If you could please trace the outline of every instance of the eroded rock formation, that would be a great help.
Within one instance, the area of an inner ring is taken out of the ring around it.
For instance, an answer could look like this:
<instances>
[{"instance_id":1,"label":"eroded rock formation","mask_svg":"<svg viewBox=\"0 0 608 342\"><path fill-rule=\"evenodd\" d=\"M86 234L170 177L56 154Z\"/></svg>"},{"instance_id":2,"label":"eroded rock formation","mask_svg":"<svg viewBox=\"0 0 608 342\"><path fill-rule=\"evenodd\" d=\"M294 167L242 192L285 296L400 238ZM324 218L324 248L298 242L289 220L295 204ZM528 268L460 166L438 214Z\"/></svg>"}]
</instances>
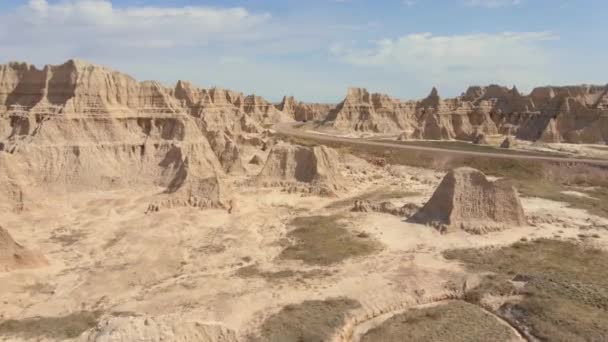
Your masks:
<instances>
[{"instance_id":1,"label":"eroded rock formation","mask_svg":"<svg viewBox=\"0 0 608 342\"><path fill-rule=\"evenodd\" d=\"M276 108L280 110L296 120L298 121L323 120L334 106L329 104L307 103L297 101L291 96L285 96L282 101Z\"/></svg>"},{"instance_id":2,"label":"eroded rock formation","mask_svg":"<svg viewBox=\"0 0 608 342\"><path fill-rule=\"evenodd\" d=\"M462 167L450 171L444 178L428 202L410 220L431 225L443 232L461 229L470 233L479 234L491 231L501 230L510 226L520 226L525 224L524 212L516 190L509 181L501 179L494 181L489 181L482 172L468 167Z\"/></svg>"},{"instance_id":3,"label":"eroded rock formation","mask_svg":"<svg viewBox=\"0 0 608 342\"><path fill-rule=\"evenodd\" d=\"M338 169L338 155L336 151L330 148L324 146L308 147L292 145L285 143L279 143L272 147L267 160L258 177L258 181L263 185L268 186L281 186L286 188L290 191L298 191L330 196L335 195L344 189L344 181Z\"/></svg>"},{"instance_id":4,"label":"eroded rock formation","mask_svg":"<svg viewBox=\"0 0 608 342\"><path fill-rule=\"evenodd\" d=\"M4 272L24 268L35 268L48 265L48 261L46 259L41 253L32 251L15 242L7 230L0 226L0 272Z\"/></svg>"},{"instance_id":5,"label":"eroded rock formation","mask_svg":"<svg viewBox=\"0 0 608 342\"><path fill-rule=\"evenodd\" d=\"M497 134L514 135L519 139L536 141L580 143L608 143L608 86L585 86L547 87L536 88L528 95L523 95L514 87L510 89L495 85L485 87L471 87L459 97L448 99L441 98L437 89L433 89L427 98L417 101L402 101L377 93L370 94L367 90L359 88L350 88L344 101L329 113L326 119L326 124L343 131L363 131L401 134L399 139L455 139L472 141L478 134L492 135Z\"/></svg>"},{"instance_id":6,"label":"eroded rock formation","mask_svg":"<svg viewBox=\"0 0 608 342\"><path fill-rule=\"evenodd\" d=\"M0 160L0 207L18 211L23 209L28 189L69 191L89 189L113 189L127 186L134 188L141 186L161 187L159 203L181 203L199 206L225 206L225 188L219 176L224 172L240 172L243 168L238 142L242 135L263 133L262 125L292 119L258 96L247 96L217 88L201 89L181 80L173 89L152 81L138 82L130 76L99 66L76 60L71 60L61 65L53 66L47 65L42 70L25 63L11 63L0 66Z\"/></svg>"},{"instance_id":7,"label":"eroded rock formation","mask_svg":"<svg viewBox=\"0 0 608 342\"><path fill-rule=\"evenodd\" d=\"M261 165L264 164L264 160L257 154L253 156L249 162L249 164L257 165Z\"/></svg>"}]
</instances>

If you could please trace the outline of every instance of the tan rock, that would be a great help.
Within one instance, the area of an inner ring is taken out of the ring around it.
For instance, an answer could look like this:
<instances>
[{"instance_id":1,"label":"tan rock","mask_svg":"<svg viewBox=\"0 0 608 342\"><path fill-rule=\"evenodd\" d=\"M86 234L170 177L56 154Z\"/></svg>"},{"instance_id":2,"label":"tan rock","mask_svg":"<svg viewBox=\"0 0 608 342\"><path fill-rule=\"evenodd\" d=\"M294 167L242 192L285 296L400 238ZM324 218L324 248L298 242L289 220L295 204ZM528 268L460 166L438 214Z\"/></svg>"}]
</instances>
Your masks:
<instances>
[{"instance_id":1,"label":"tan rock","mask_svg":"<svg viewBox=\"0 0 608 342\"><path fill-rule=\"evenodd\" d=\"M253 156L250 161L249 164L260 165L264 164L264 160L257 154Z\"/></svg>"},{"instance_id":2,"label":"tan rock","mask_svg":"<svg viewBox=\"0 0 608 342\"><path fill-rule=\"evenodd\" d=\"M517 192L509 181L503 180L489 181L482 172L468 167L463 167L449 171L437 188L429 201L412 217L412 221L431 225L443 232L459 229L472 233L477 234L504 229L511 226L520 226L525 224L524 212Z\"/></svg>"},{"instance_id":3,"label":"tan rock","mask_svg":"<svg viewBox=\"0 0 608 342\"><path fill-rule=\"evenodd\" d=\"M262 185L271 186L281 185L291 191L302 191L322 195L335 196L345 188L344 181L338 170L338 155L336 151L325 146L309 147L280 143L272 147L267 160L258 177L258 180Z\"/></svg>"},{"instance_id":4,"label":"tan rock","mask_svg":"<svg viewBox=\"0 0 608 342\"><path fill-rule=\"evenodd\" d=\"M0 226L0 272L5 272L17 269L42 267L48 265L48 261L46 259L41 253L32 251L27 249L16 242L13 239L7 230Z\"/></svg>"},{"instance_id":5,"label":"tan rock","mask_svg":"<svg viewBox=\"0 0 608 342\"><path fill-rule=\"evenodd\" d=\"M419 139L455 139L472 141L479 132L487 135L502 134L512 134L521 140L579 143L606 143L608 139L608 89L604 86L586 86L542 87L534 89L530 95L522 95L515 86L511 89L495 85L484 87L472 86L458 98L441 98L437 89L433 88L427 97L418 101L401 101L382 94L370 94L367 90L359 88L350 89L344 101L329 112L325 124L342 131L362 131L384 133L412 132L408 137Z\"/></svg>"},{"instance_id":6,"label":"tan rock","mask_svg":"<svg viewBox=\"0 0 608 342\"><path fill-rule=\"evenodd\" d=\"M0 140L3 146L0 158L10 158L10 166L0 165L0 182L11 190L0 190L0 202L12 202L13 207L23 207L24 184L43 193L69 192L130 188L152 189L159 186L166 189L161 196L163 203L193 203L197 206L223 206L224 188L218 176L223 173L222 166L201 129L179 100L173 96L173 90L151 81L139 83L129 76L98 66L79 61L71 61L59 66L46 66L42 71L25 64L8 64L0 67ZM233 145L220 137L211 136L222 160L235 161ZM192 93L188 98L191 102L199 95ZM27 179L21 180L16 175L27 174ZM187 85L181 84L182 91L186 92ZM236 166L230 165L225 168L230 170Z\"/></svg>"},{"instance_id":7,"label":"tan rock","mask_svg":"<svg viewBox=\"0 0 608 342\"><path fill-rule=\"evenodd\" d=\"M295 100L293 96L285 96L282 101L276 108L287 114L297 121L310 121L321 120L325 118L334 106L335 105L314 103L306 103Z\"/></svg>"}]
</instances>

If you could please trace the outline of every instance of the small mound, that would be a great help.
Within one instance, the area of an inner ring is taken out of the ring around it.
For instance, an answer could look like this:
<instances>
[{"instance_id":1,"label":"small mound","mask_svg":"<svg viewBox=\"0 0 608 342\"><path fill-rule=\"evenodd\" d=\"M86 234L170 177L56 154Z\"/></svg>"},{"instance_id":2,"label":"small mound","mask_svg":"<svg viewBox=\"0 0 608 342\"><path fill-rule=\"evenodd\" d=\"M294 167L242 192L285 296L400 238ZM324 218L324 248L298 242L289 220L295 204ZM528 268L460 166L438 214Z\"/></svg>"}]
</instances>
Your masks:
<instances>
[{"instance_id":1,"label":"small mound","mask_svg":"<svg viewBox=\"0 0 608 342\"><path fill-rule=\"evenodd\" d=\"M176 206L189 206L203 209L210 208L228 208L230 201L230 191L223 181L218 177L219 163L209 163L210 157L201 154L201 150L196 150L174 146L161 163L164 170L169 176L166 181L166 188L162 193L157 195L155 201L149 205L148 212L155 212L163 208L168 208Z\"/></svg>"},{"instance_id":2,"label":"small mound","mask_svg":"<svg viewBox=\"0 0 608 342\"><path fill-rule=\"evenodd\" d=\"M472 143L478 145L482 144L483 145L487 145L488 143L486 136L482 133L475 135L472 141Z\"/></svg>"},{"instance_id":3,"label":"small mound","mask_svg":"<svg viewBox=\"0 0 608 342\"><path fill-rule=\"evenodd\" d=\"M258 155L257 154L253 156L249 162L249 164L258 165L262 165L264 162L262 158Z\"/></svg>"},{"instance_id":4,"label":"small mound","mask_svg":"<svg viewBox=\"0 0 608 342\"><path fill-rule=\"evenodd\" d=\"M512 143L511 139L508 137L501 143L500 148L510 149L509 148L511 147Z\"/></svg>"},{"instance_id":5,"label":"small mound","mask_svg":"<svg viewBox=\"0 0 608 342\"><path fill-rule=\"evenodd\" d=\"M95 342L118 341L170 341L233 342L237 340L235 332L219 325L211 324L207 324L195 321L184 321L181 317L162 316L158 317L148 316L123 316L109 317L103 320L94 328L84 334L80 337L79 341Z\"/></svg>"},{"instance_id":6,"label":"small mound","mask_svg":"<svg viewBox=\"0 0 608 342\"><path fill-rule=\"evenodd\" d=\"M308 147L279 143L273 147L263 168L258 176L258 182L265 186L281 186L286 187L289 191L306 192L320 195L335 196L341 191L345 189L344 180L338 170L338 155L336 151L330 148L324 146Z\"/></svg>"},{"instance_id":7,"label":"small mound","mask_svg":"<svg viewBox=\"0 0 608 342\"><path fill-rule=\"evenodd\" d=\"M455 229L461 229L470 233L479 234L491 231L501 230L508 226L520 226L525 224L524 212L516 190L507 180L489 181L481 171L466 167L462 167L450 171L444 178L429 201L410 219L415 222L429 224L437 228L442 232Z\"/></svg>"},{"instance_id":8,"label":"small mound","mask_svg":"<svg viewBox=\"0 0 608 342\"><path fill-rule=\"evenodd\" d=\"M9 232L0 226L0 272L5 272L17 269L42 267L48 265L48 262L45 257L41 254L27 249L14 241Z\"/></svg>"}]
</instances>

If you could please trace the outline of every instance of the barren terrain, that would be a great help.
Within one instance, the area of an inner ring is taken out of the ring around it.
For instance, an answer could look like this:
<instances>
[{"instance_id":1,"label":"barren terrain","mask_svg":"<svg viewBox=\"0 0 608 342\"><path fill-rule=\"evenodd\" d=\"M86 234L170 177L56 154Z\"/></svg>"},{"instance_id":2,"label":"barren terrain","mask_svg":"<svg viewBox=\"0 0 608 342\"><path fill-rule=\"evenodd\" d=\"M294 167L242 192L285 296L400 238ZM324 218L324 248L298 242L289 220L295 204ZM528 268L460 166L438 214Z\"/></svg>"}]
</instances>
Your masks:
<instances>
[{"instance_id":1,"label":"barren terrain","mask_svg":"<svg viewBox=\"0 0 608 342\"><path fill-rule=\"evenodd\" d=\"M606 150L598 144L535 145L524 139L515 139L509 151L491 147L480 150L467 141L448 147L423 139L407 144L372 131L373 140L309 133L310 126L292 121L319 119L330 106L302 104L288 98L277 107L258 97L217 89L200 89L181 81L173 90L153 82L139 82L117 72L78 61L39 70L20 64L3 65L0 120L0 304L0 341L440 341L602 340L608 333L608 288L606 284L608 249L608 190ZM582 140L604 136L586 127ZM601 105L601 96L588 96Z\"/></svg>"}]
</instances>

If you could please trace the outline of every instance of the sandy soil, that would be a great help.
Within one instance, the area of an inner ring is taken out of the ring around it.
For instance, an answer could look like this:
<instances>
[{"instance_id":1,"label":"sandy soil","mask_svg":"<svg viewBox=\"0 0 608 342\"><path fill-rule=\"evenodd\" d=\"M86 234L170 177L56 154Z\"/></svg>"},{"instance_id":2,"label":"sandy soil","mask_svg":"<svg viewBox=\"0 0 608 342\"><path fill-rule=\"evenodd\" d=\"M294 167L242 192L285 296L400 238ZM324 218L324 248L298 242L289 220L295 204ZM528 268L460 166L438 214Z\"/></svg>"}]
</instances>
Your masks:
<instances>
[{"instance_id":1,"label":"sandy soil","mask_svg":"<svg viewBox=\"0 0 608 342\"><path fill-rule=\"evenodd\" d=\"M433 171L403 166L375 167L353 156L343 156L341 172L352 186L337 199L286 193L279 188L256 188L249 181L259 170L259 165L247 165L248 174L229 178L228 182L239 189L235 194L236 209L230 214L224 210L203 210L185 207L164 209L154 214L145 214L152 192L117 191L74 194L45 203L24 213L2 215L0 224L10 229L16 241L42 252L49 259L50 267L0 274L0 320L21 319L38 316L58 317L82 310L100 310L105 314L125 312L155 316L173 316L177 319L220 325L235 331L241 340L256 333L265 318L277 312L285 305L309 300L344 297L358 301L362 306L351 312L346 323L333 338L337 341L352 341L355 330L359 337L370 324L366 322L383 315L389 316L405 308L455 297L465 281L476 281L460 265L444 260L440 252L452 248L508 244L523 239L546 237L576 238L581 231L597 233L601 238L597 241L608 241L608 231L593 228L608 221L576 209L567 208L564 204L536 198L522 198L523 206L533 225L482 235L475 235L459 232L442 235L430 227L406 222L403 218L381 213L350 213L351 205L330 205L355 196L363 196L378 189L413 192L410 196L391 199L396 204L413 203L422 204L429 198L444 174ZM291 228L288 224L295 216L340 214L353 232L364 232L383 246L380 251L362 258L352 258L324 268L327 272L311 277L288 276L277 279L238 276L238 269L253 265L265 272L291 271L308 272L320 269L297 260L281 260L278 255L290 242L286 237ZM9 336L0 336L0 340L15 340Z\"/></svg>"}]
</instances>

